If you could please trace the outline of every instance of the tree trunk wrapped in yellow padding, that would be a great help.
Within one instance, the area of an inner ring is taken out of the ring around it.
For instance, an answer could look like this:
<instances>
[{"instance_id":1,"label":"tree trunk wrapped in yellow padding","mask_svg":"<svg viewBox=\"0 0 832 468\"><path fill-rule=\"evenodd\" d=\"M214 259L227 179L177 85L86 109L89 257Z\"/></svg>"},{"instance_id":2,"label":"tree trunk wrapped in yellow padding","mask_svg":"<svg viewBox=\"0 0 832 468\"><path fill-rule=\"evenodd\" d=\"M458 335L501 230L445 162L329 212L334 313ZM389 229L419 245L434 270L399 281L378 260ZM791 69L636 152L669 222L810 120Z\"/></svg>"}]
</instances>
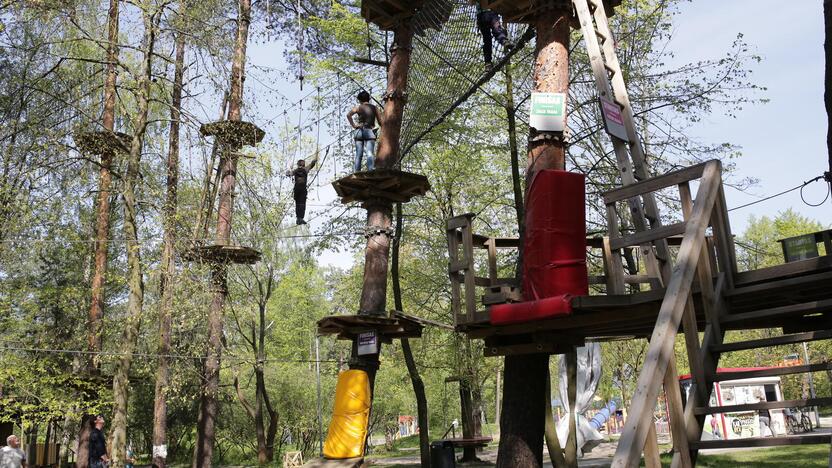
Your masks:
<instances>
[{"instance_id":1,"label":"tree trunk wrapped in yellow padding","mask_svg":"<svg viewBox=\"0 0 832 468\"><path fill-rule=\"evenodd\" d=\"M336 389L335 401L332 416L323 450L324 457L332 459L354 458L363 456L366 438L371 400L369 379L367 373L362 370L349 370L339 374Z\"/></svg>"}]
</instances>

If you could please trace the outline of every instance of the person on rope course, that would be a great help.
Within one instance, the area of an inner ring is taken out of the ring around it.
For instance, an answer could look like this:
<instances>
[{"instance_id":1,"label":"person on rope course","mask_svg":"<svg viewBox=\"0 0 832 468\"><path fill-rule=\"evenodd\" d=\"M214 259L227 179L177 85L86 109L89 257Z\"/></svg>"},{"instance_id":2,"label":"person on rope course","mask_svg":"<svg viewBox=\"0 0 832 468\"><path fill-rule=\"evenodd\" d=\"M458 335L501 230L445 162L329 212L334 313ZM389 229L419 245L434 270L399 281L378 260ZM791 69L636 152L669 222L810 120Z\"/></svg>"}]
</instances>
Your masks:
<instances>
[{"instance_id":1,"label":"person on rope course","mask_svg":"<svg viewBox=\"0 0 832 468\"><path fill-rule=\"evenodd\" d=\"M361 169L362 158L366 153L366 160L367 170L371 171L374 170L374 157L376 142L376 123L381 121L381 114L378 107L370 103L370 95L367 91L363 90L357 94L359 104L351 109L347 115L347 119L351 127L355 129L354 135L355 147L354 172L359 172ZM353 116L357 116L357 122L353 120Z\"/></svg>"},{"instance_id":2,"label":"person on rope course","mask_svg":"<svg viewBox=\"0 0 832 468\"><path fill-rule=\"evenodd\" d=\"M508 51L512 49L514 45L508 38L506 29L501 24L500 16L495 12L490 9L483 8L478 0L469 0L470 4L475 4L477 8L477 14L476 19L478 28L483 38L483 50L484 60L487 70L493 67L492 59L493 47L492 37Z\"/></svg>"},{"instance_id":3,"label":"person on rope course","mask_svg":"<svg viewBox=\"0 0 832 468\"><path fill-rule=\"evenodd\" d=\"M297 161L297 166L294 170L285 172L287 176L293 177L294 181L293 196L296 206L296 225L303 225L308 224L304 221L308 192L307 181L309 172L316 165L318 158L317 153L314 158L307 167L305 159L301 159Z\"/></svg>"}]
</instances>

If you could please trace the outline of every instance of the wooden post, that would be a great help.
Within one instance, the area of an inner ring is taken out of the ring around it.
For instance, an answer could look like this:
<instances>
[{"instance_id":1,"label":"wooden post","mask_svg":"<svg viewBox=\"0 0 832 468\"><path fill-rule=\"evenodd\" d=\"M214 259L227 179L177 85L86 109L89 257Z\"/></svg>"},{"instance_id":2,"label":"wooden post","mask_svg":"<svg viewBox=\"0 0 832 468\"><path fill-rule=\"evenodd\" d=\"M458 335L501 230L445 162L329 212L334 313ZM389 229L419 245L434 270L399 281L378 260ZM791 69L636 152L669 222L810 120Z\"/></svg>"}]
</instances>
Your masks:
<instances>
[{"instance_id":1,"label":"wooden post","mask_svg":"<svg viewBox=\"0 0 832 468\"><path fill-rule=\"evenodd\" d=\"M545 416L539 403L545 399L546 382L549 358L547 354L530 354L519 356L506 356L505 361L505 375L503 412L500 425L501 433L497 463L498 468L538 466L542 465L545 424ZM568 69L570 33L569 21L572 9L570 2L564 2L560 7L541 11L534 25L537 33L534 73L534 91L568 93L569 75ZM528 148L526 178L526 191L538 171L548 169L565 169L565 144L558 135L546 134L532 134ZM520 244L525 240L521 236Z\"/></svg>"},{"instance_id":2,"label":"wooden post","mask_svg":"<svg viewBox=\"0 0 832 468\"><path fill-rule=\"evenodd\" d=\"M208 348L203 370L204 385L202 393L200 418L194 463L197 468L208 468L212 466L216 419L219 408L218 398L220 363L222 348L223 322L224 305L228 293L227 286L227 263L214 264L212 275L213 296L208 315ZM241 113L246 51L251 9L251 0L239 0L236 44L232 63L228 113L228 121L241 121ZM231 225L238 156L236 147L230 147L222 154L220 165L221 179L215 244L226 245L230 243Z\"/></svg>"}]
</instances>

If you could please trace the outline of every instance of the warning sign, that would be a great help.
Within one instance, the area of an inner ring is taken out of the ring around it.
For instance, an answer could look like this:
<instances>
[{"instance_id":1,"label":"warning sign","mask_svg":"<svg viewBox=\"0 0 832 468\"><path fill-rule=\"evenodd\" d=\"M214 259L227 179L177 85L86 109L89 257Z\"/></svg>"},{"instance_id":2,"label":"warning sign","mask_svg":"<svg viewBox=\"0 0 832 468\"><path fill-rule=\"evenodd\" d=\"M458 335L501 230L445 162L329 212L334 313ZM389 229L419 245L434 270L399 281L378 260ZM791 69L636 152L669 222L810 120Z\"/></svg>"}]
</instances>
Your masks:
<instances>
[{"instance_id":1,"label":"warning sign","mask_svg":"<svg viewBox=\"0 0 832 468\"><path fill-rule=\"evenodd\" d=\"M358 355L367 355L374 354L378 353L378 343L377 336L374 330L369 332L365 332L358 335L357 351Z\"/></svg>"},{"instance_id":2,"label":"warning sign","mask_svg":"<svg viewBox=\"0 0 832 468\"><path fill-rule=\"evenodd\" d=\"M530 107L530 126L538 131L551 132L560 132L564 131L566 110L566 93L544 93L534 92L531 94Z\"/></svg>"},{"instance_id":3,"label":"warning sign","mask_svg":"<svg viewBox=\"0 0 832 468\"><path fill-rule=\"evenodd\" d=\"M620 106L611 100L601 97L599 99L605 126L607 133L620 139L625 141L629 141Z\"/></svg>"}]
</instances>

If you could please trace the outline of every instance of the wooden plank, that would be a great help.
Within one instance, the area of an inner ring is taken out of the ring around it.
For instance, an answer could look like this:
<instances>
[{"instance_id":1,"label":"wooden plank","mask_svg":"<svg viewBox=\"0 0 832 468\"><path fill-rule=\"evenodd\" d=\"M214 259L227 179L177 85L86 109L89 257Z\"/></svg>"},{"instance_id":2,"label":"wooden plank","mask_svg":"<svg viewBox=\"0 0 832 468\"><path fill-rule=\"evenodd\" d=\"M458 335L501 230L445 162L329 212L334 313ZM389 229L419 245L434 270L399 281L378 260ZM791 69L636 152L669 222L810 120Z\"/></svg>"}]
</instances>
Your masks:
<instances>
[{"instance_id":1,"label":"wooden plank","mask_svg":"<svg viewBox=\"0 0 832 468\"><path fill-rule=\"evenodd\" d=\"M736 283L737 287L747 286L755 283L769 281L775 279L781 279L810 273L824 271L832 269L832 256L825 256L792 262L765 268L737 273L736 278Z\"/></svg>"},{"instance_id":2,"label":"wooden plank","mask_svg":"<svg viewBox=\"0 0 832 468\"><path fill-rule=\"evenodd\" d=\"M669 420L673 443L673 450L679 455L681 466L690 468L691 464L687 434L685 428L684 408L682 403L681 390L676 365L675 358L671 358L668 363L664 376L663 383L668 404ZM647 416L650 420L645 422L653 425L653 415L651 411Z\"/></svg>"},{"instance_id":3,"label":"wooden plank","mask_svg":"<svg viewBox=\"0 0 832 468\"><path fill-rule=\"evenodd\" d=\"M476 300L475 279L476 273L472 267L464 272L464 289L466 308L466 312L469 317L473 317L476 311ZM467 223L462 229L463 239L463 255L466 261L473 267L474 257L473 251L472 230L470 218Z\"/></svg>"},{"instance_id":4,"label":"wooden plank","mask_svg":"<svg viewBox=\"0 0 832 468\"><path fill-rule=\"evenodd\" d=\"M806 445L827 444L832 440L832 436L828 433L814 434L770 437L760 438L752 438L725 440L718 440L698 441L691 444L698 449L721 449L732 448L755 447L765 447L795 445Z\"/></svg>"},{"instance_id":5,"label":"wooden plank","mask_svg":"<svg viewBox=\"0 0 832 468\"><path fill-rule=\"evenodd\" d=\"M795 366L767 368L747 371L727 372L717 374L713 380L717 382L729 380L736 380L760 377L766 377L797 374L812 372L817 372L821 371L832 370L832 362L824 362L822 363L807 364Z\"/></svg>"},{"instance_id":6,"label":"wooden plank","mask_svg":"<svg viewBox=\"0 0 832 468\"><path fill-rule=\"evenodd\" d=\"M633 466L637 461L647 436L646 428L640 423L652 412L657 400L659 388L657 384L665 373L670 359L674 356L673 347L678 328L691 290L700 252L704 243L704 235L721 183L720 174L721 164L717 161L707 162L697 194L693 210L677 258L678 263L670 280L648 348L643 369L640 373L635 393L633 397L628 420L619 442L613 461L612 466L617 467Z\"/></svg>"},{"instance_id":7,"label":"wooden plank","mask_svg":"<svg viewBox=\"0 0 832 468\"><path fill-rule=\"evenodd\" d=\"M623 277L624 273L622 261L618 251L613 252L610 243L610 238L606 235L602 240L603 257L604 267L607 274L607 294L625 294L625 288L624 279Z\"/></svg>"},{"instance_id":8,"label":"wooden plank","mask_svg":"<svg viewBox=\"0 0 832 468\"><path fill-rule=\"evenodd\" d=\"M713 407L701 407L695 409L695 413L700 415L747 411L805 407L810 406L832 406L832 397L823 397L819 398L761 402L750 404L732 405Z\"/></svg>"},{"instance_id":9,"label":"wooden plank","mask_svg":"<svg viewBox=\"0 0 832 468\"><path fill-rule=\"evenodd\" d=\"M832 310L832 299L813 301L799 304L795 304L750 312L726 315L722 319L723 324L739 323L747 321L771 318L783 318L791 316L805 315L815 313L820 313Z\"/></svg>"},{"instance_id":10,"label":"wooden plank","mask_svg":"<svg viewBox=\"0 0 832 468\"><path fill-rule=\"evenodd\" d=\"M832 271L829 271L802 276L779 279L771 279L765 282L746 286L741 286L728 291L728 296L734 298L739 298L740 296L759 297L759 293L763 293L773 291L789 290L803 285L812 284L816 284L823 285L832 280Z\"/></svg>"},{"instance_id":11,"label":"wooden plank","mask_svg":"<svg viewBox=\"0 0 832 468\"><path fill-rule=\"evenodd\" d=\"M609 204L635 197L685 182L701 178L707 162L705 162L668 173L663 175L650 178L633 184L608 191L603 194L604 204Z\"/></svg>"},{"instance_id":12,"label":"wooden plank","mask_svg":"<svg viewBox=\"0 0 832 468\"><path fill-rule=\"evenodd\" d=\"M491 285L495 285L497 281L498 277L497 262L496 256L497 252L496 243L493 238L489 238L489 240L485 243L487 250L488 255L489 277L491 281Z\"/></svg>"},{"instance_id":13,"label":"wooden plank","mask_svg":"<svg viewBox=\"0 0 832 468\"><path fill-rule=\"evenodd\" d=\"M610 239L611 249L616 250L626 247L644 244L667 238L667 237L685 233L686 222L680 222L672 224L657 227L619 238Z\"/></svg>"},{"instance_id":14,"label":"wooden plank","mask_svg":"<svg viewBox=\"0 0 832 468\"><path fill-rule=\"evenodd\" d=\"M738 342L717 344L711 347L712 350L722 353L743 350L767 347L814 341L819 340L832 339L832 330L822 330L774 337Z\"/></svg>"}]
</instances>

